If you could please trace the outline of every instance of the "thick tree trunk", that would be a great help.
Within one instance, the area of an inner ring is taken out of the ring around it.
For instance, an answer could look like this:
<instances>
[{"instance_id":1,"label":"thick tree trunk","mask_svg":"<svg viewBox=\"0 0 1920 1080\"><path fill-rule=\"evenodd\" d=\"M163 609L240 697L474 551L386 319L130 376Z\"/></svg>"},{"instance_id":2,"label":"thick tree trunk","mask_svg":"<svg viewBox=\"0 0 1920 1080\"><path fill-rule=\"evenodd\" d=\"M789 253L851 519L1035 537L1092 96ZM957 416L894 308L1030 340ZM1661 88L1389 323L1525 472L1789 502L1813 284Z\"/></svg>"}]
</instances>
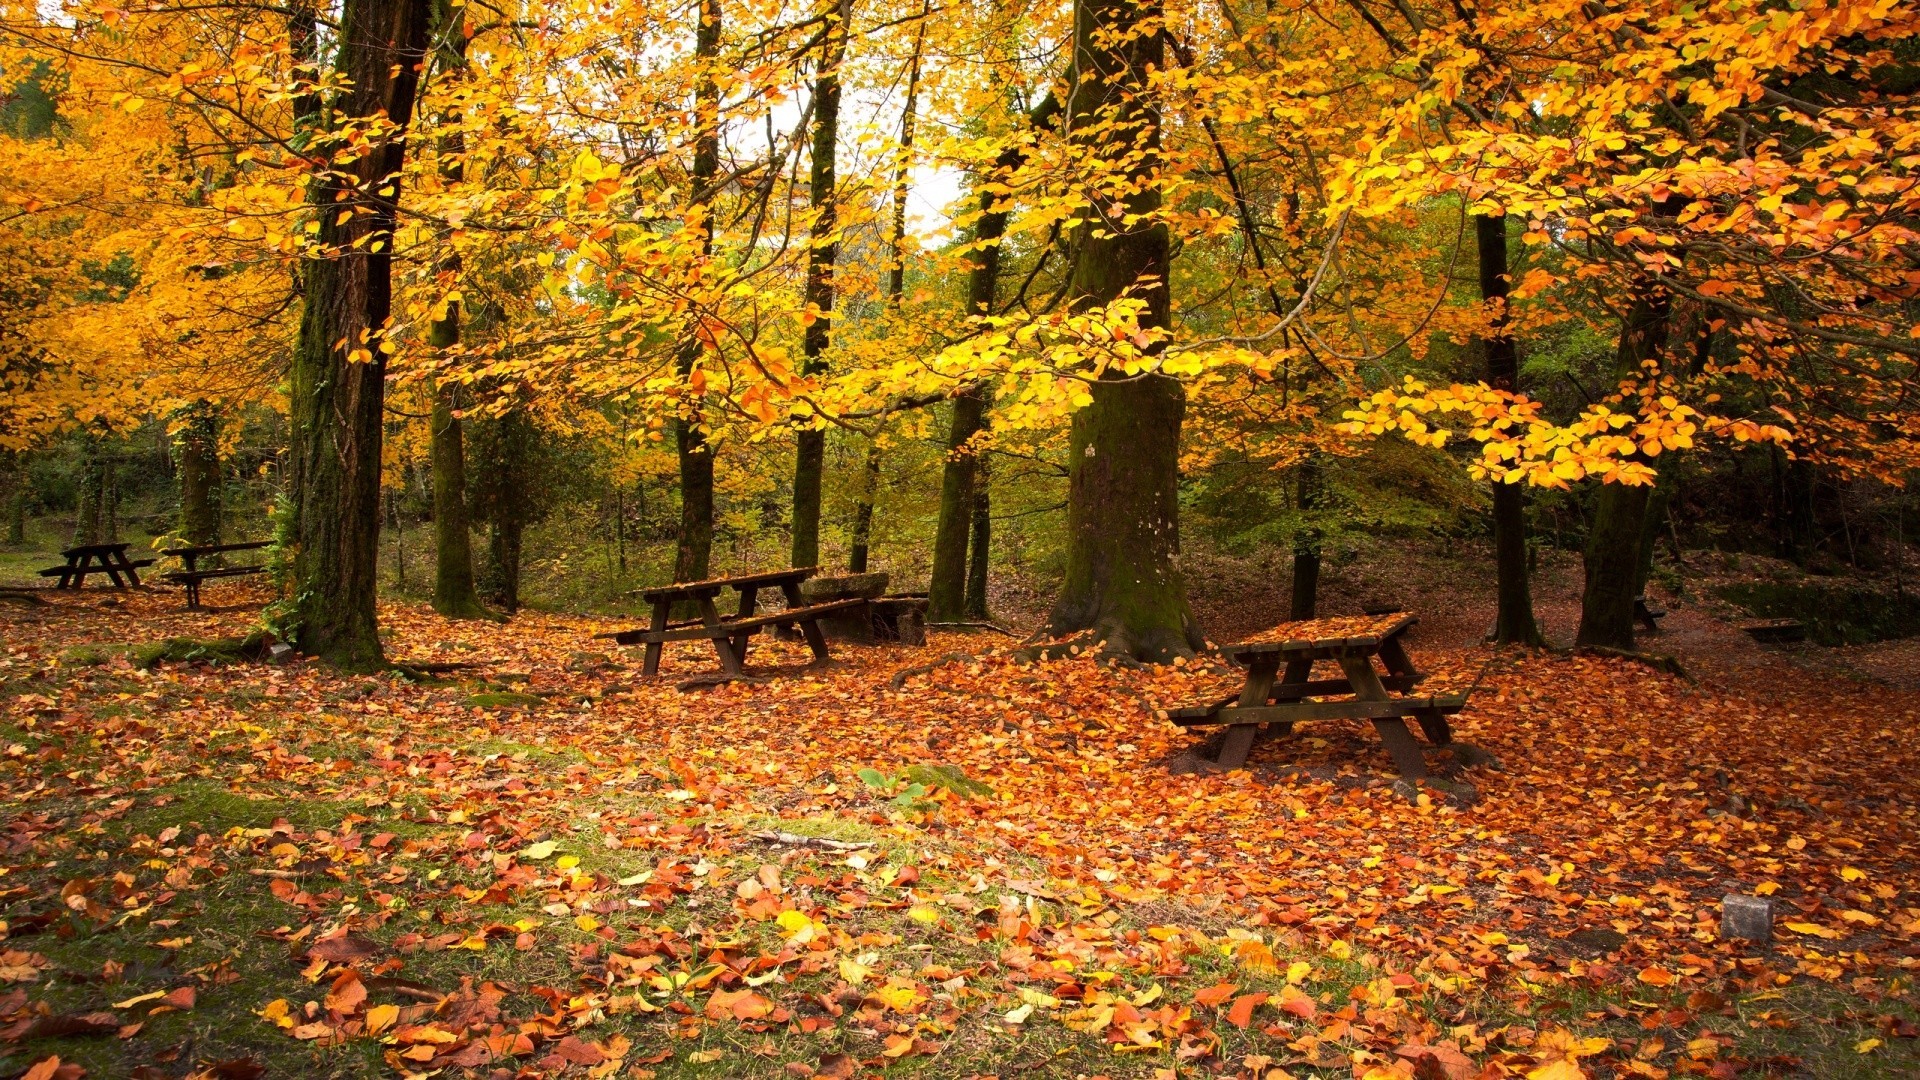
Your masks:
<instances>
[{"instance_id":1,"label":"thick tree trunk","mask_svg":"<svg viewBox=\"0 0 1920 1080\"><path fill-rule=\"evenodd\" d=\"M834 270L838 251L836 154L841 93L840 70L846 54L850 0L841 0L833 25L826 33L815 81L809 203L815 214L810 231L810 248L803 300L812 319L803 331L803 373L810 376L825 371L835 296ZM820 522L825 440L824 430L809 428L798 433L793 490L791 566L817 566L820 562Z\"/></svg>"},{"instance_id":2,"label":"thick tree trunk","mask_svg":"<svg viewBox=\"0 0 1920 1080\"><path fill-rule=\"evenodd\" d=\"M691 397L686 413L674 420L682 512L676 542L674 580L679 582L705 580L710 574L714 510L714 459L702 426L699 396ZM695 139L693 162L690 178L692 212L698 215L703 260L712 255L713 233L710 215L712 190L719 173L720 90L711 69L718 56L722 32L721 0L701 0L700 19L696 32L695 57L705 64L694 94L700 127ZM704 350L699 335L690 330L680 349L676 365L683 380L690 379Z\"/></svg>"},{"instance_id":3,"label":"thick tree trunk","mask_svg":"<svg viewBox=\"0 0 1920 1080\"><path fill-rule=\"evenodd\" d=\"M1634 646L1634 599L1640 594L1640 563L1645 521L1652 485L1602 484L1595 497L1592 524L1585 550L1585 587L1576 644L1632 650ZM1633 301L1623 325L1618 352L1617 372L1623 378L1639 371L1643 361L1657 356L1665 349L1671 312L1670 298L1650 282Z\"/></svg>"},{"instance_id":4,"label":"thick tree trunk","mask_svg":"<svg viewBox=\"0 0 1920 1080\"><path fill-rule=\"evenodd\" d=\"M1492 486L1492 510L1496 573L1497 610L1494 640L1497 644L1547 645L1532 610L1526 543L1525 493L1520 484L1496 482ZM1488 385L1509 392L1517 390L1518 370L1517 343L1506 330L1510 320L1506 306L1510 288L1506 217L1481 214L1474 216L1479 258L1479 282L1482 299L1499 305L1485 344Z\"/></svg>"},{"instance_id":5,"label":"thick tree trunk","mask_svg":"<svg viewBox=\"0 0 1920 1080\"><path fill-rule=\"evenodd\" d=\"M321 253L304 263L304 310L290 370L291 482L294 544L291 619L285 628L299 649L348 670L370 670L385 664L376 624L379 494L387 326L391 309L391 258L399 173L431 25L429 0L346 0L340 20L338 69L349 87L333 104L340 117L364 125L380 116L396 127L338 167L317 173L309 191ZM321 131L318 148L334 150L332 131Z\"/></svg>"},{"instance_id":6,"label":"thick tree trunk","mask_svg":"<svg viewBox=\"0 0 1920 1080\"><path fill-rule=\"evenodd\" d=\"M211 403L199 402L189 407L176 438L180 500L178 527L181 540L188 545L206 545L219 543L219 469L217 419Z\"/></svg>"},{"instance_id":7,"label":"thick tree trunk","mask_svg":"<svg viewBox=\"0 0 1920 1080\"><path fill-rule=\"evenodd\" d=\"M490 524L487 571L486 578L488 600L498 608L510 614L518 612L520 605L521 555L524 523L515 517Z\"/></svg>"},{"instance_id":8,"label":"thick tree trunk","mask_svg":"<svg viewBox=\"0 0 1920 1080\"><path fill-rule=\"evenodd\" d=\"M1048 626L1056 637L1090 630L1109 652L1156 661L1201 648L1205 642L1191 615L1178 565L1178 450L1185 404L1184 387L1169 377L1151 375L1136 379L1102 378L1091 387L1092 402L1073 416L1069 444L1068 552L1065 578ZM1158 329L1168 325L1169 236L1159 219L1160 117L1148 84L1150 71L1165 69L1165 37L1159 31L1160 0L1076 0L1072 96L1068 107L1069 131L1091 158L1108 161L1123 154L1132 163L1126 184L1088 192L1092 219L1077 230L1077 260L1069 292L1076 306L1101 305L1126 295L1146 301L1141 325Z\"/></svg>"},{"instance_id":9,"label":"thick tree trunk","mask_svg":"<svg viewBox=\"0 0 1920 1080\"><path fill-rule=\"evenodd\" d=\"M1315 619L1317 612L1317 597L1322 565L1321 533L1310 518L1294 536L1291 591L1289 619L1296 621ZM1319 507L1322 481L1321 463L1316 455L1310 454L1300 462L1296 479L1296 506L1303 516L1311 515Z\"/></svg>"},{"instance_id":10,"label":"thick tree trunk","mask_svg":"<svg viewBox=\"0 0 1920 1080\"><path fill-rule=\"evenodd\" d=\"M984 459L980 459L975 470L975 490L972 511L964 613L967 619L985 621L991 618L988 596L991 554L991 511L989 466Z\"/></svg>"}]
</instances>

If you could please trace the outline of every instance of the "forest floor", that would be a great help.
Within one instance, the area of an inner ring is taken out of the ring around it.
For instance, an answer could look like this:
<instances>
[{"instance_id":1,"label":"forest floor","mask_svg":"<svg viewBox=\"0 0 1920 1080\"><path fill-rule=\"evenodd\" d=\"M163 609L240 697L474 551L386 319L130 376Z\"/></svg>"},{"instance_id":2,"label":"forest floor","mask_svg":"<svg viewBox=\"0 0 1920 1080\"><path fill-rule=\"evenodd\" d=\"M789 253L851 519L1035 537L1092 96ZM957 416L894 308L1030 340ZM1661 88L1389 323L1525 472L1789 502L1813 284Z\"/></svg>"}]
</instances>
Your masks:
<instances>
[{"instance_id":1,"label":"forest floor","mask_svg":"<svg viewBox=\"0 0 1920 1080\"><path fill-rule=\"evenodd\" d=\"M1457 565L1403 553L1329 582L1328 611L1388 598L1423 616L1409 647L1423 668L1485 668L1455 733L1499 760L1467 771L1477 802L1396 796L1381 744L1362 725L1326 724L1257 746L1251 769L1222 775L1181 769L1201 739L1154 717L1238 685L1235 673L1209 663L1115 671L1081 658L1024 666L993 650L1007 639L939 635L926 647L840 648L830 669L803 670L797 646L757 644L767 681L678 689L714 661L688 645L653 679L592 635L619 623L530 612L505 625L448 622L413 604L382 609L392 659L469 665L433 678L340 676L314 665L156 659L155 642L235 636L253 625L262 593L209 587L218 613L185 613L175 592L47 594L48 603L0 602L0 915L0 1076L1012 1076L1496 1077L1720 1076L1906 1077L1920 1073L1920 919L1913 646L1760 648L1702 604L1678 603L1648 647L1678 656L1691 680L1612 658L1494 652L1477 643L1491 612ZM1201 567L1195 588L1217 637L1275 621L1268 601ZM1769 893L1782 912L1771 946L1719 939L1721 897ZM1551 634L1571 636L1570 568L1551 563L1542 571L1540 607Z\"/></svg>"}]
</instances>

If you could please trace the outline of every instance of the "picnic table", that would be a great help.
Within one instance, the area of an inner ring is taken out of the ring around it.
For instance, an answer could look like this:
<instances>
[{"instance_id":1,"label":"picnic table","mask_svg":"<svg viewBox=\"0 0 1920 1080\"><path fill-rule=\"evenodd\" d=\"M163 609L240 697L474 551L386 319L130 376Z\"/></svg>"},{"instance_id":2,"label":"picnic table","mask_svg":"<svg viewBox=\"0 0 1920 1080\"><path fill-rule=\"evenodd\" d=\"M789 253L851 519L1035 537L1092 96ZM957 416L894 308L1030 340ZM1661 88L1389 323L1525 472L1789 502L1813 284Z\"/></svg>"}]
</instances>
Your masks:
<instances>
[{"instance_id":1,"label":"picnic table","mask_svg":"<svg viewBox=\"0 0 1920 1080\"><path fill-rule=\"evenodd\" d=\"M864 599L844 599L808 604L801 595L800 584L817 572L817 567L804 567L670 585L642 591L641 596L653 609L649 627L598 635L624 645L645 644L643 671L648 677L657 674L664 646L668 642L711 639L725 673L736 676L743 672L750 638L759 630L775 626L799 627L818 663L831 659L820 623L821 618L867 604ZM760 594L767 589L779 589L786 601L786 609L758 615L755 608ZM729 588L740 595L734 615L722 618L715 599ZM671 617L675 606L691 605L699 617L676 621Z\"/></svg>"},{"instance_id":2,"label":"picnic table","mask_svg":"<svg viewBox=\"0 0 1920 1080\"><path fill-rule=\"evenodd\" d=\"M1279 724L1286 732L1299 722L1344 719L1371 719L1401 775L1410 782L1427 777L1423 753L1404 721L1411 717L1435 746L1453 742L1446 716L1461 710L1471 691L1471 678L1455 677L1435 686L1414 666L1400 638L1418 619L1410 614L1394 613L1284 623L1246 640L1222 646L1221 651L1248 669L1241 692L1214 704L1169 710L1166 717L1181 726L1230 725L1217 764L1230 769L1244 766L1260 725ZM1342 677L1313 679L1314 663L1328 660L1340 668ZM1385 665L1384 674L1373 666L1375 656Z\"/></svg>"},{"instance_id":3,"label":"picnic table","mask_svg":"<svg viewBox=\"0 0 1920 1080\"><path fill-rule=\"evenodd\" d=\"M63 565L39 570L40 577L58 577L56 589L82 588L87 575L105 573L117 589L140 586L137 568L153 565L154 558L132 560L127 557L128 542L79 545L60 552L66 561Z\"/></svg>"},{"instance_id":4,"label":"picnic table","mask_svg":"<svg viewBox=\"0 0 1920 1080\"><path fill-rule=\"evenodd\" d=\"M251 565L199 568L196 561L201 557L238 551L263 549L271 546L272 541L252 541L224 544L181 546L163 550L161 554L182 560L184 569L161 574L162 579L185 586L189 610L200 610L200 583L209 579L265 573L268 568L264 565Z\"/></svg>"}]
</instances>

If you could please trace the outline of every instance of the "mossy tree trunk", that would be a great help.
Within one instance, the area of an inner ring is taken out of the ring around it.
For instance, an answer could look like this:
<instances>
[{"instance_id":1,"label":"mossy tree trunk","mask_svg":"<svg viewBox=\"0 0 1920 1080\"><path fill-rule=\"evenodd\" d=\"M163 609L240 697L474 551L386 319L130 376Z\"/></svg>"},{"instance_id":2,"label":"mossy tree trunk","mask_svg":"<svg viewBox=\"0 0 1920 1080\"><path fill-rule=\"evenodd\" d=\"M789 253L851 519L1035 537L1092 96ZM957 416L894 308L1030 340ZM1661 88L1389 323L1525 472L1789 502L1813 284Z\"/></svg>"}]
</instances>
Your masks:
<instances>
[{"instance_id":1,"label":"mossy tree trunk","mask_svg":"<svg viewBox=\"0 0 1920 1080\"><path fill-rule=\"evenodd\" d=\"M882 463L882 453L876 441L870 441L867 449L860 488L851 529L848 569L850 573L861 574L868 571L875 501L880 483Z\"/></svg>"},{"instance_id":2,"label":"mossy tree trunk","mask_svg":"<svg viewBox=\"0 0 1920 1080\"><path fill-rule=\"evenodd\" d=\"M188 407L176 436L177 470L180 493L178 528L181 540L189 545L209 545L219 543L219 472L217 416L211 402L198 402Z\"/></svg>"},{"instance_id":3,"label":"mossy tree trunk","mask_svg":"<svg viewBox=\"0 0 1920 1080\"><path fill-rule=\"evenodd\" d=\"M681 509L673 573L675 581L698 581L709 577L714 526L714 459L703 428L699 396L694 394L686 406L686 412L673 421L680 485ZM690 182L693 213L697 216L702 260L710 258L714 239L709 205L719 173L721 95L712 71L718 57L723 25L721 0L701 0L699 25L696 30L695 56L703 65L695 93L699 128L696 134ZM691 327L680 346L676 364L682 380L690 380L704 351L700 336Z\"/></svg>"},{"instance_id":4,"label":"mossy tree trunk","mask_svg":"<svg viewBox=\"0 0 1920 1080\"><path fill-rule=\"evenodd\" d=\"M835 294L834 272L838 251L836 156L841 95L840 70L846 55L850 1L842 0L823 39L814 86L809 202L814 215L810 231L810 248L803 298L810 320L803 330L803 373L810 376L825 372ZM816 426L798 432L793 489L791 566L817 566L820 562L820 522L824 465L825 432Z\"/></svg>"},{"instance_id":5,"label":"mossy tree trunk","mask_svg":"<svg viewBox=\"0 0 1920 1080\"><path fill-rule=\"evenodd\" d=\"M1640 592L1641 555L1652 485L1602 484L1594 497L1592 523L1584 553L1585 585L1576 644L1632 650L1634 646L1634 601ZM1654 283L1643 283L1624 319L1618 350L1617 372L1623 379L1640 371L1644 362L1659 357L1666 347L1671 313L1671 298Z\"/></svg>"},{"instance_id":6,"label":"mossy tree trunk","mask_svg":"<svg viewBox=\"0 0 1920 1080\"><path fill-rule=\"evenodd\" d=\"M1492 512L1495 553L1497 608L1494 642L1541 647L1547 645L1532 609L1526 539L1525 492L1520 483L1492 483ZM1488 384L1496 389L1512 392L1518 389L1517 343L1507 329L1510 319L1507 307L1510 285L1506 216L1474 215L1478 252L1478 274L1482 300L1497 308L1485 344Z\"/></svg>"},{"instance_id":7,"label":"mossy tree trunk","mask_svg":"<svg viewBox=\"0 0 1920 1080\"><path fill-rule=\"evenodd\" d=\"M1152 374L1141 378L1102 378L1091 386L1092 402L1074 414L1069 439L1068 551L1064 580L1048 624L1057 637L1089 630L1108 652L1145 660L1162 660L1201 648L1205 642L1191 615L1178 565L1178 451L1185 405L1184 388L1172 378ZM1079 307L1102 305L1126 295L1144 300L1143 327L1168 326L1169 235L1159 215L1160 117L1149 87L1149 72L1166 68L1159 0L1076 0L1072 92L1067 111L1070 136L1090 160L1126 159L1129 171L1089 192L1093 219L1078 227L1070 298Z\"/></svg>"},{"instance_id":8,"label":"mossy tree trunk","mask_svg":"<svg viewBox=\"0 0 1920 1080\"><path fill-rule=\"evenodd\" d=\"M389 126L347 164L317 172L309 190L321 253L303 263L304 306L290 371L290 399L293 578L289 631L300 650L347 670L370 670L385 664L376 623L381 448L388 323L392 304L391 259L405 127L410 123L431 25L431 0L344 0L335 63L347 86L329 105L332 115L322 114L315 149L334 150L347 123L366 131L382 117Z\"/></svg>"}]
</instances>

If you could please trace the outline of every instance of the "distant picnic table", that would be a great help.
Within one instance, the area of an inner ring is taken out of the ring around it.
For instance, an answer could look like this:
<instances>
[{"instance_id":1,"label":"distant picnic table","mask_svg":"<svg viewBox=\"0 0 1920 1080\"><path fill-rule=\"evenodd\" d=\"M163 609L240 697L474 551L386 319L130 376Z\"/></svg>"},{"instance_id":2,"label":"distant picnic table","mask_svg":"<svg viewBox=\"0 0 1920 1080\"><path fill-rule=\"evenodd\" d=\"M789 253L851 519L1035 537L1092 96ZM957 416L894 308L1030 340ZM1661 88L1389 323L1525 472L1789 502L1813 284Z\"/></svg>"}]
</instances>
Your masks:
<instances>
[{"instance_id":1,"label":"distant picnic table","mask_svg":"<svg viewBox=\"0 0 1920 1080\"><path fill-rule=\"evenodd\" d=\"M202 557L239 551L264 549L271 546L272 541L251 541L224 544L180 546L163 550L160 554L181 559L184 569L162 573L161 579L185 586L188 610L200 610L200 584L210 579L266 573L266 565L249 565L200 568L196 561Z\"/></svg>"},{"instance_id":2,"label":"distant picnic table","mask_svg":"<svg viewBox=\"0 0 1920 1080\"><path fill-rule=\"evenodd\" d=\"M1460 677L1428 683L1428 677L1415 668L1400 637L1418 621L1412 614L1395 613L1286 622L1248 639L1221 647L1221 651L1248 669L1241 693L1213 704L1168 710L1167 718L1182 726L1230 725L1217 764L1230 769L1244 766L1260 724L1276 723L1289 732L1294 723L1342 719L1370 719L1403 777L1412 782L1428 776L1422 752L1404 721L1412 717L1432 744L1445 746L1453 741L1446 716L1462 709L1471 691L1472 678ZM1332 661L1340 667L1343 678L1312 679L1316 661ZM1384 674L1373 667L1376 655L1385 666ZM1425 682L1422 693L1412 693Z\"/></svg>"},{"instance_id":3,"label":"distant picnic table","mask_svg":"<svg viewBox=\"0 0 1920 1080\"><path fill-rule=\"evenodd\" d=\"M155 560L151 558L132 560L127 557L128 542L79 545L60 552L66 561L63 565L39 570L39 576L58 578L56 589L77 589L83 587L86 576L105 573L116 588L139 587L138 567L151 566Z\"/></svg>"},{"instance_id":4,"label":"distant picnic table","mask_svg":"<svg viewBox=\"0 0 1920 1080\"><path fill-rule=\"evenodd\" d=\"M736 676L743 672L750 638L759 630L776 626L798 626L818 663L830 659L826 638L819 624L822 617L867 605L864 599L844 599L808 605L802 597L799 584L816 573L818 567L804 567L670 585L642 591L641 596L652 608L649 627L598 635L624 645L645 644L643 674L656 675L666 642L711 639L725 673ZM787 602L784 610L757 615L756 604L762 590L779 589ZM736 612L728 618L720 615L715 598L728 589L740 594ZM676 621L671 617L676 606L691 606L699 617Z\"/></svg>"}]
</instances>

